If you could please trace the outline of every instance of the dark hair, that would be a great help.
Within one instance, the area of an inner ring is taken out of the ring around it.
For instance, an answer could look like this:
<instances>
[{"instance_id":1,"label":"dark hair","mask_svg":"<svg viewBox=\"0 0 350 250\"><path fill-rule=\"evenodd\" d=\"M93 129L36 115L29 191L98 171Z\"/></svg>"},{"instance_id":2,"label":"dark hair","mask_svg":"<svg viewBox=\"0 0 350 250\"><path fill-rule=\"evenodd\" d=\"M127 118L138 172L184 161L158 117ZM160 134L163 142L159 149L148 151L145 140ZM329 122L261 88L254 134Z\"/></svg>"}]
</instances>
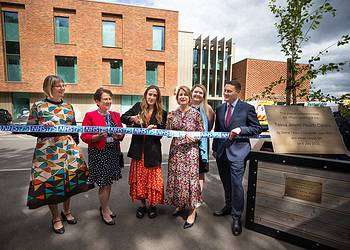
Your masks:
<instances>
[{"instance_id":1,"label":"dark hair","mask_svg":"<svg viewBox=\"0 0 350 250\"><path fill-rule=\"evenodd\" d=\"M241 84L238 80L234 79L233 80L227 81L225 81L225 85L230 84L228 85L233 85L235 87L236 91L240 92L241 90Z\"/></svg>"},{"instance_id":2,"label":"dark hair","mask_svg":"<svg viewBox=\"0 0 350 250\"><path fill-rule=\"evenodd\" d=\"M101 97L103 93L105 93L109 95L111 97L113 96L112 92L109 90L102 87L101 87L99 88L98 88L94 94L94 100L97 101L101 101Z\"/></svg>"},{"instance_id":3,"label":"dark hair","mask_svg":"<svg viewBox=\"0 0 350 250\"><path fill-rule=\"evenodd\" d=\"M11 123L12 119L12 117L8 110L4 109L0 109L0 123L1 125L5 125Z\"/></svg>"}]
</instances>

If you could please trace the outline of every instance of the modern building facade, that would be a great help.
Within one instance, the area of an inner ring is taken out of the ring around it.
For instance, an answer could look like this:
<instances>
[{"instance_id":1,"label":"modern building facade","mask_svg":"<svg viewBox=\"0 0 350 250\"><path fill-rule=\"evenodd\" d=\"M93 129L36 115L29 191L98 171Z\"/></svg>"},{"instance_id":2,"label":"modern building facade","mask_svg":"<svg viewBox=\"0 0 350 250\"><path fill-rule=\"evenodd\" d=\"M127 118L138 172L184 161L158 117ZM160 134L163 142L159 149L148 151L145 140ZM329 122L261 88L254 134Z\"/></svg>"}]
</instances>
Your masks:
<instances>
[{"instance_id":1,"label":"modern building facade","mask_svg":"<svg viewBox=\"0 0 350 250\"><path fill-rule=\"evenodd\" d=\"M61 76L67 84L66 91L67 100L74 105L78 121L82 120L85 112L94 108L93 94L98 87L102 86L111 90L114 94L113 100L114 104L113 109L123 112L139 99L147 85L154 84L159 86L164 97L165 106L169 106L169 99L176 87L178 74L178 11L173 11L126 5L82 0L42 0L38 1L26 0L6 0L0 1L2 29L0 31L1 40L0 51L0 106L9 110L17 118L25 113L33 102L43 97L42 90L42 83L45 77L50 74L56 74Z\"/></svg>"},{"instance_id":2,"label":"modern building facade","mask_svg":"<svg viewBox=\"0 0 350 250\"><path fill-rule=\"evenodd\" d=\"M287 62L246 58L232 65L232 78L236 79L242 83L242 89L240 97L242 100L250 99L264 91L265 88L273 82L278 81L281 77L285 79L287 78ZM277 86L273 89L275 101L280 102L285 102L285 92L286 84L282 83ZM308 93L310 89L310 84L308 81L305 86ZM298 98L301 103L306 100Z\"/></svg>"},{"instance_id":3,"label":"modern building facade","mask_svg":"<svg viewBox=\"0 0 350 250\"><path fill-rule=\"evenodd\" d=\"M232 65L235 60L235 46L231 39L222 38L220 40L216 37L212 39L208 36L204 39L201 35L195 39L193 32L179 31L179 54L178 85L186 85L190 87L196 84L203 84L207 89L207 94L208 102L214 107L221 103L223 98L223 88L225 80L232 80Z\"/></svg>"}]
</instances>

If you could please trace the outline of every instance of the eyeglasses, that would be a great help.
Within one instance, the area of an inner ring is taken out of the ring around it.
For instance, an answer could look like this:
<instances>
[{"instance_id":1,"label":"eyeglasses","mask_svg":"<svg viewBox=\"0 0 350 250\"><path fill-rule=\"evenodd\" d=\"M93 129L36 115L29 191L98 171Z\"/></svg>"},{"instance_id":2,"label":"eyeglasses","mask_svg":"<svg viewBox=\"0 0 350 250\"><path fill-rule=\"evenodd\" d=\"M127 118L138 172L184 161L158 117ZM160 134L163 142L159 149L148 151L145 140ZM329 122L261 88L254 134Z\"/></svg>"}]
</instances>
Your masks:
<instances>
[{"instance_id":1,"label":"eyeglasses","mask_svg":"<svg viewBox=\"0 0 350 250\"><path fill-rule=\"evenodd\" d=\"M64 85L54 85L51 87L60 88L65 88L66 87L65 83Z\"/></svg>"}]
</instances>

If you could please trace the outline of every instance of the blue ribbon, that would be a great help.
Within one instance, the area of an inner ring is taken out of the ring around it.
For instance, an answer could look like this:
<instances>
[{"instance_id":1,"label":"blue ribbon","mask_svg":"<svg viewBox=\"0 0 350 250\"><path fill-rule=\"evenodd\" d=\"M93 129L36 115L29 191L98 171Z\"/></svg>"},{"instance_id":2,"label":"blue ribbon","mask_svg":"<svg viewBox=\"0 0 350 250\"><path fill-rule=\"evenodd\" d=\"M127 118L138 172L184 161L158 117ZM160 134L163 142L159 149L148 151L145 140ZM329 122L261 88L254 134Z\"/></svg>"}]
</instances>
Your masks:
<instances>
[{"instance_id":1,"label":"blue ribbon","mask_svg":"<svg viewBox=\"0 0 350 250\"><path fill-rule=\"evenodd\" d=\"M0 125L0 131L5 131L23 133L89 133L99 133L103 132L139 135L162 136L171 137L184 137L188 135L195 138L214 138L225 139L229 137L229 132L212 132L204 131L206 132L190 131L180 131L172 130L154 129L140 128L128 127L124 128L118 127L92 126L82 126L62 125L52 126L34 125L30 125L11 124L7 125ZM258 135L254 136L239 136L235 138L270 138L270 135Z\"/></svg>"}]
</instances>

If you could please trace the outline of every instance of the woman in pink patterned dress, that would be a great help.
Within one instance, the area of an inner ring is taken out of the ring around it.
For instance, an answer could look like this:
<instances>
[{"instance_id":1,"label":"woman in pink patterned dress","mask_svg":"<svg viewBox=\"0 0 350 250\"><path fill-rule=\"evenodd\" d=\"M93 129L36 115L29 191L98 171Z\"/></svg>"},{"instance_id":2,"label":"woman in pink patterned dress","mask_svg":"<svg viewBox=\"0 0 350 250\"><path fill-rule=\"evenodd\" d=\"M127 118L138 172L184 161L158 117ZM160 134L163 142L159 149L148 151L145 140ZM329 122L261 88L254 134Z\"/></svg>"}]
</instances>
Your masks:
<instances>
[{"instance_id":1,"label":"woman in pink patterned dress","mask_svg":"<svg viewBox=\"0 0 350 250\"><path fill-rule=\"evenodd\" d=\"M185 229L193 226L196 218L196 207L198 207L202 201L199 179L199 139L188 135L185 137L174 137L171 144L169 153L167 186L166 190L167 194L166 204L177 207L173 215L175 216L179 215L185 209L189 209L189 214L183 228ZM189 88L185 86L182 86L178 89L176 97L179 107L175 111L168 115L167 129L186 131L203 131L204 129L201 119L200 113L195 109L190 106L191 92Z\"/></svg>"}]
</instances>

